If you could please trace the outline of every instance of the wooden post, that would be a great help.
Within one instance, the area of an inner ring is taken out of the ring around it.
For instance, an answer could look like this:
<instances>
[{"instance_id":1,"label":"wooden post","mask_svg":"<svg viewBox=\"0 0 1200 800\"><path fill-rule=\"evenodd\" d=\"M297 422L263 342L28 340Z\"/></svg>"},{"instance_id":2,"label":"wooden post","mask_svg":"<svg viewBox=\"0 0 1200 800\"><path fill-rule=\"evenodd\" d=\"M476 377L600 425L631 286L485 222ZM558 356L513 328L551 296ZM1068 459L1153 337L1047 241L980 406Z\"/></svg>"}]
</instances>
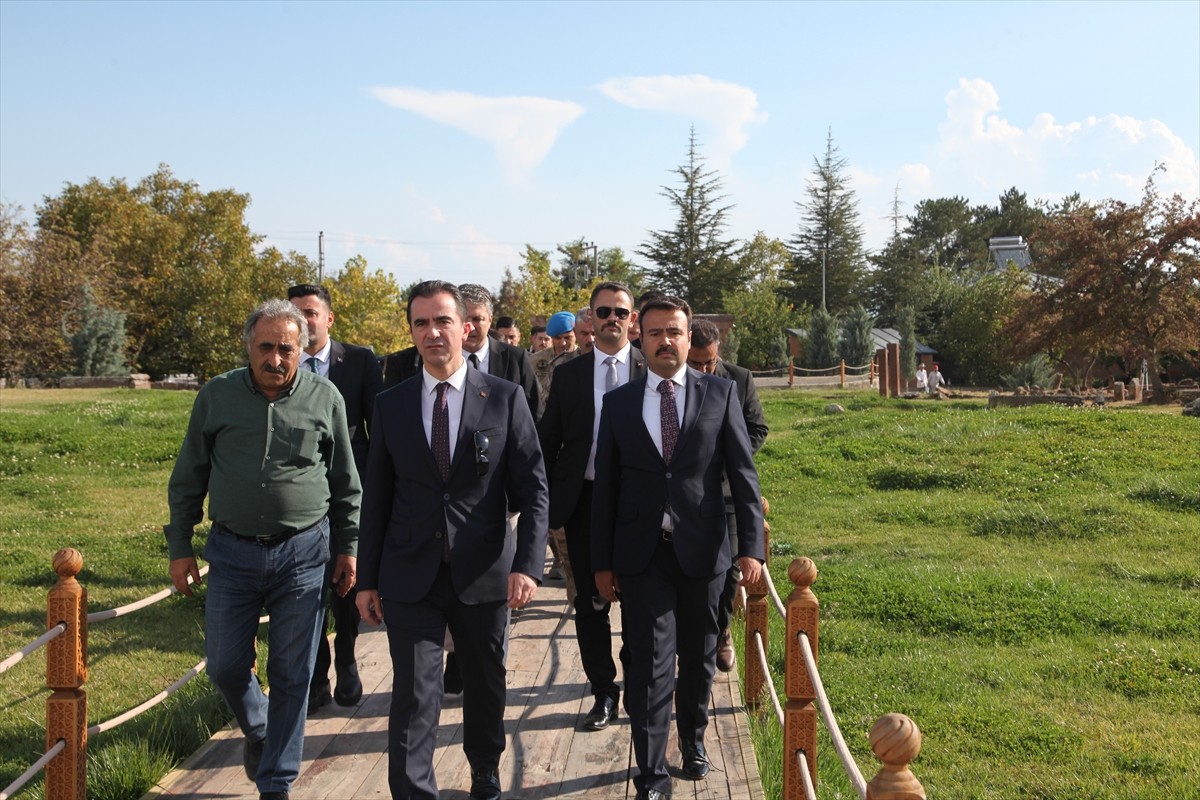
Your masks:
<instances>
[{"instance_id":1,"label":"wooden post","mask_svg":"<svg viewBox=\"0 0 1200 800\"><path fill-rule=\"evenodd\" d=\"M919 729L909 717L898 713L890 713L880 718L871 729L869 737L871 747L876 756L884 764L867 786L866 795L867 800L927 800L923 787L909 769L909 765L920 753L922 738Z\"/></svg>"},{"instance_id":2,"label":"wooden post","mask_svg":"<svg viewBox=\"0 0 1200 800\"><path fill-rule=\"evenodd\" d=\"M52 566L60 579L47 596L47 627L51 628L61 623L66 624L66 632L47 643L47 685L53 692L47 700L46 745L47 751L61 739L65 742L65 749L45 766L45 796L57 800L84 800L86 796L86 762L87 698L82 686L87 680L87 591L75 578L84 564L81 554L73 548L64 548L55 553Z\"/></svg>"},{"instance_id":3,"label":"wooden post","mask_svg":"<svg viewBox=\"0 0 1200 800\"><path fill-rule=\"evenodd\" d=\"M879 392L882 397L888 397L888 362L885 348L879 348L876 352L877 373L879 378Z\"/></svg>"},{"instance_id":4,"label":"wooden post","mask_svg":"<svg viewBox=\"0 0 1200 800\"><path fill-rule=\"evenodd\" d=\"M840 362L840 388L844 389L846 380L846 368L845 361L843 358Z\"/></svg>"},{"instance_id":5,"label":"wooden post","mask_svg":"<svg viewBox=\"0 0 1200 800\"><path fill-rule=\"evenodd\" d=\"M819 601L810 588L819 573L810 558L799 558L792 561L788 571L795 588L787 599L787 631L785 688L787 701L784 711L783 784L785 800L801 800L805 797L803 784L798 771L796 753L802 751L805 755L808 771L815 788L817 784L817 709L815 705L815 689L807 671L798 640L800 632L807 634L815 659L818 652Z\"/></svg>"},{"instance_id":6,"label":"wooden post","mask_svg":"<svg viewBox=\"0 0 1200 800\"><path fill-rule=\"evenodd\" d=\"M789 360L788 369L788 385L790 389L793 386L794 382L794 360Z\"/></svg>"},{"instance_id":7,"label":"wooden post","mask_svg":"<svg viewBox=\"0 0 1200 800\"><path fill-rule=\"evenodd\" d=\"M869 364L869 387L874 387L875 385L876 369L875 369L877 357L871 360Z\"/></svg>"},{"instance_id":8,"label":"wooden post","mask_svg":"<svg viewBox=\"0 0 1200 800\"><path fill-rule=\"evenodd\" d=\"M900 395L901 378L901 371L899 355L899 343L889 343L886 348L886 352L888 364L889 376L888 396L897 397Z\"/></svg>"},{"instance_id":9,"label":"wooden post","mask_svg":"<svg viewBox=\"0 0 1200 800\"><path fill-rule=\"evenodd\" d=\"M747 586L747 598L745 610L745 642L744 651L745 683L746 687L745 700L748 708L757 708L760 703L766 680L770 680L770 676L763 673L758 657L754 634L761 633L764 652L769 652L769 611L767 582L769 578L765 571L769 568L770 558L769 526L765 521L765 516L769 508L766 498L762 498L764 517L764 547L765 561L762 574L757 582Z\"/></svg>"}]
</instances>

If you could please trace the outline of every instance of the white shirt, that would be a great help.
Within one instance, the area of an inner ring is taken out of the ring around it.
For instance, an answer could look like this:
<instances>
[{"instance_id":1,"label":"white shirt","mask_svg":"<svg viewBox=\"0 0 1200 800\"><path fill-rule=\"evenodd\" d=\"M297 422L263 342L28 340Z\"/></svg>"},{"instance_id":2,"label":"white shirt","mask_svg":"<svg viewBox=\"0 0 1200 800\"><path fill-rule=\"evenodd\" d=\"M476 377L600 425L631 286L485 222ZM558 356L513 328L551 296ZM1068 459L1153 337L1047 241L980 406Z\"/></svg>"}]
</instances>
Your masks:
<instances>
[{"instance_id":1,"label":"white shirt","mask_svg":"<svg viewBox=\"0 0 1200 800\"><path fill-rule=\"evenodd\" d=\"M604 362L610 355L616 358L617 376L618 376L617 387L626 384L630 379L630 355L631 345L627 342L621 350L614 354L603 353L598 347L593 347L593 392L594 410L592 443L584 476L585 480L595 480L595 461L598 433L608 371L608 366Z\"/></svg>"},{"instance_id":2,"label":"white shirt","mask_svg":"<svg viewBox=\"0 0 1200 800\"><path fill-rule=\"evenodd\" d=\"M490 359L490 347L486 336L481 350L473 354L478 361L477 369L481 372L486 374L490 374L488 367ZM464 359L469 359L470 353L464 349L463 354Z\"/></svg>"},{"instance_id":3,"label":"white shirt","mask_svg":"<svg viewBox=\"0 0 1200 800\"><path fill-rule=\"evenodd\" d=\"M304 357L301 362L300 368L309 370L308 358L317 358L316 368L316 372L323 377L329 378L329 359L331 351L332 339L328 338L323 348L314 354L304 353Z\"/></svg>"},{"instance_id":4,"label":"white shirt","mask_svg":"<svg viewBox=\"0 0 1200 800\"><path fill-rule=\"evenodd\" d=\"M658 390L659 384L664 380L670 380L675 384L674 397L679 425L683 428L686 389L685 375L687 370L686 363L680 370L668 379L663 378L652 372L648 372L646 389L644 393L642 414L645 425L659 453L663 455L661 409L661 396ZM673 530L673 523L669 506L663 513L662 529Z\"/></svg>"},{"instance_id":5,"label":"white shirt","mask_svg":"<svg viewBox=\"0 0 1200 800\"><path fill-rule=\"evenodd\" d=\"M464 358L463 364L445 382L449 384L446 394L450 437L449 438L450 456L452 461L456 449L457 435L461 420L464 394L463 390L466 374L469 366ZM431 375L426 368L422 368L423 390L421 397L421 409L423 426L427 442L432 449L432 416L437 386L442 380Z\"/></svg>"}]
</instances>

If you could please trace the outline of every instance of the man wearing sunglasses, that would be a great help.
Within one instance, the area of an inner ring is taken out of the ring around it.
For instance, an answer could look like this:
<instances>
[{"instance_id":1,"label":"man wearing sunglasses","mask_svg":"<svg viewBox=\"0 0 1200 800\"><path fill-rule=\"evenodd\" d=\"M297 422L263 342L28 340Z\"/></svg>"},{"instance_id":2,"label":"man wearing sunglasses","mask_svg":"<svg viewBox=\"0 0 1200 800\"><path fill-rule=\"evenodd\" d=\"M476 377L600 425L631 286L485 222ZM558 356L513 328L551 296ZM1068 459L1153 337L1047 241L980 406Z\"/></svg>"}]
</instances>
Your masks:
<instances>
[{"instance_id":1,"label":"man wearing sunglasses","mask_svg":"<svg viewBox=\"0 0 1200 800\"><path fill-rule=\"evenodd\" d=\"M619 695L616 664L612 654L612 636L609 615L611 604L599 594L594 583L591 555L592 488L595 472L595 441L605 392L645 375L643 354L629 345L629 328L637 318L630 289L621 283L607 282L599 284L592 292L590 306L596 339L591 355L581 355L555 369L546 408L538 426L551 493L550 528L565 527L569 562L577 592L574 602L576 631L583 667L595 699L580 728L586 731L598 731L607 727L617 715Z\"/></svg>"},{"instance_id":2,"label":"man wearing sunglasses","mask_svg":"<svg viewBox=\"0 0 1200 800\"><path fill-rule=\"evenodd\" d=\"M529 604L541 578L545 559L548 500L545 473L533 419L521 387L467 365L462 346L471 329L460 288L443 281L425 281L412 289L408 304L409 325L423 364L420 373L377 397L365 481L358 607L364 619L376 626L385 620L394 674L388 731L388 781L393 798L434 800L439 796L433 761L443 690L442 651L447 628L455 640L463 688L463 749L471 770L470 800L500 800L499 763L505 747L506 639L510 611ZM520 512L516 531L509 529L508 508Z\"/></svg>"}]
</instances>

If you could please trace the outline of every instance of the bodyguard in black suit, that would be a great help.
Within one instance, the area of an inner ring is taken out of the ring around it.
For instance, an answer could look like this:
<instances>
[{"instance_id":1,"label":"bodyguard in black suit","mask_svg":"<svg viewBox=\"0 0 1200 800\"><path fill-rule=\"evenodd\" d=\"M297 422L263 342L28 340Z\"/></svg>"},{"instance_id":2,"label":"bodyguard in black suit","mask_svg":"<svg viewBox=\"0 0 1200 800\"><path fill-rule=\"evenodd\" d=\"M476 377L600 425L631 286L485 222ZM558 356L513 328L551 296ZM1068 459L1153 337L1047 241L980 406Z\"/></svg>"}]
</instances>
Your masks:
<instances>
[{"instance_id":1,"label":"bodyguard in black suit","mask_svg":"<svg viewBox=\"0 0 1200 800\"><path fill-rule=\"evenodd\" d=\"M741 407L732 382L687 368L685 361L689 342L690 307L678 297L652 299L642 307L641 328L649 375L606 394L600 422L593 503L592 560L598 590L609 600L622 602L625 640L631 656L626 686L634 752L640 770L634 780L638 798L650 800L670 796L671 780L665 762L673 693L684 776L698 781L709 772L704 744L717 638L717 610L721 588L731 560L721 476L728 475L738 527L738 560L745 584L759 579L764 558L759 488Z\"/></svg>"},{"instance_id":2,"label":"bodyguard in black suit","mask_svg":"<svg viewBox=\"0 0 1200 800\"><path fill-rule=\"evenodd\" d=\"M629 346L628 332L638 315L632 309L632 293L620 283L602 283L593 290L590 305L596 328L596 339L593 351L570 360L555 369L545 412L537 425L550 484L550 527L565 528L569 559L577 592L574 603L576 631L582 663L596 700L580 727L593 731L605 728L617 714L619 695L616 664L612 654L612 636L609 615L611 604L594 587L591 540L595 442L602 402L608 385L622 385L645 377L643 354Z\"/></svg>"},{"instance_id":3,"label":"bodyguard in black suit","mask_svg":"<svg viewBox=\"0 0 1200 800\"><path fill-rule=\"evenodd\" d=\"M381 375L378 361L369 349L336 341L329 336L334 319L330 295L324 285L302 284L288 288L288 298L304 315L309 331L309 343L304 352L300 366L318 373L333 382L344 400L355 465L361 477L365 469L369 444L368 427L372 416L375 397L381 388ZM363 690L354 653L360 618L355 604L356 590L352 588L344 597L332 592L328 604L335 631L333 663L337 681L332 696L340 706L355 706L361 698ZM329 674L331 658L328 636L320 636L308 704L308 713L312 714L331 700ZM333 578L330 570L326 583Z\"/></svg>"},{"instance_id":4,"label":"bodyguard in black suit","mask_svg":"<svg viewBox=\"0 0 1200 800\"><path fill-rule=\"evenodd\" d=\"M472 771L471 799L495 800L501 796L497 766L505 746L504 727L506 633L510 609L521 609L532 599L544 567L548 500L545 475L532 416L519 386L472 369L462 356L462 342L470 328L457 286L430 280L412 289L407 314L423 365L422 374L378 395L372 429L372 442L366 471L360 549L359 611L374 625L386 620L394 677L389 724L389 784L394 798L428 800L439 796L432 763L442 695L442 648L447 627L456 641L464 687L464 750ZM521 511L517 531L509 531L508 508Z\"/></svg>"},{"instance_id":5,"label":"bodyguard in black suit","mask_svg":"<svg viewBox=\"0 0 1200 800\"><path fill-rule=\"evenodd\" d=\"M691 327L691 344L687 358L688 367L734 381L753 452L757 453L768 435L768 428L750 371L719 358L720 335L716 325L708 320L694 320ZM735 563L728 571L718 610L718 624L719 636L716 658L717 669L729 673L737 663L729 627L732 611L732 603L741 575ZM725 487L726 512L732 551L736 551L736 523L732 499L726 482Z\"/></svg>"}]
</instances>

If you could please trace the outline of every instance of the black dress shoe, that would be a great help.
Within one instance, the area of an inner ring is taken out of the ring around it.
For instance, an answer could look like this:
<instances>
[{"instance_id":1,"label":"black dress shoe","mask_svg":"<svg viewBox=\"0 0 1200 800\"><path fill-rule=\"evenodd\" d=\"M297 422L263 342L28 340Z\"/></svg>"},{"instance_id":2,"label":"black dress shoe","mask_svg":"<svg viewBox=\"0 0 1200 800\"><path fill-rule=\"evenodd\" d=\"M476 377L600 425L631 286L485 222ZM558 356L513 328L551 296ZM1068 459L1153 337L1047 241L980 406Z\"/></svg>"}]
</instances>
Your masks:
<instances>
[{"instance_id":1,"label":"black dress shoe","mask_svg":"<svg viewBox=\"0 0 1200 800\"><path fill-rule=\"evenodd\" d=\"M249 780L253 782L255 780L262 758L263 753L264 741L260 740L255 741L248 738L244 739L243 754L243 760L245 773Z\"/></svg>"},{"instance_id":2,"label":"black dress shoe","mask_svg":"<svg viewBox=\"0 0 1200 800\"><path fill-rule=\"evenodd\" d=\"M352 662L345 667L337 669L337 683L333 695L333 699L339 706L348 707L356 706L362 698L363 690L362 684L358 673L357 664Z\"/></svg>"},{"instance_id":3,"label":"black dress shoe","mask_svg":"<svg viewBox=\"0 0 1200 800\"><path fill-rule=\"evenodd\" d=\"M710 764L703 746L689 745L682 748L682 771L684 776L692 780L701 780L709 773Z\"/></svg>"},{"instance_id":4,"label":"black dress shoe","mask_svg":"<svg viewBox=\"0 0 1200 800\"><path fill-rule=\"evenodd\" d=\"M656 789L648 789L637 792L636 796L636 800L669 800L669 795Z\"/></svg>"},{"instance_id":5,"label":"black dress shoe","mask_svg":"<svg viewBox=\"0 0 1200 800\"><path fill-rule=\"evenodd\" d=\"M469 800L501 800L501 788L498 773L495 768L472 769L472 779Z\"/></svg>"},{"instance_id":6,"label":"black dress shoe","mask_svg":"<svg viewBox=\"0 0 1200 800\"><path fill-rule=\"evenodd\" d=\"M326 683L319 686L310 688L307 710L307 715L310 716L317 713L321 707L329 704L332 698L330 692L329 684Z\"/></svg>"},{"instance_id":7,"label":"black dress shoe","mask_svg":"<svg viewBox=\"0 0 1200 800\"><path fill-rule=\"evenodd\" d=\"M451 695L458 695L462 693L463 689L463 685L461 673L455 652L447 653L443 681L444 693Z\"/></svg>"},{"instance_id":8,"label":"black dress shoe","mask_svg":"<svg viewBox=\"0 0 1200 800\"><path fill-rule=\"evenodd\" d=\"M259 800L289 800L289 796L288 792L280 791L274 791L270 792L266 792L260 793Z\"/></svg>"},{"instance_id":9,"label":"black dress shoe","mask_svg":"<svg viewBox=\"0 0 1200 800\"><path fill-rule=\"evenodd\" d=\"M616 698L606 695L597 695L593 708L584 719L580 729L587 731L599 731L607 728L617 715L617 703Z\"/></svg>"}]
</instances>

